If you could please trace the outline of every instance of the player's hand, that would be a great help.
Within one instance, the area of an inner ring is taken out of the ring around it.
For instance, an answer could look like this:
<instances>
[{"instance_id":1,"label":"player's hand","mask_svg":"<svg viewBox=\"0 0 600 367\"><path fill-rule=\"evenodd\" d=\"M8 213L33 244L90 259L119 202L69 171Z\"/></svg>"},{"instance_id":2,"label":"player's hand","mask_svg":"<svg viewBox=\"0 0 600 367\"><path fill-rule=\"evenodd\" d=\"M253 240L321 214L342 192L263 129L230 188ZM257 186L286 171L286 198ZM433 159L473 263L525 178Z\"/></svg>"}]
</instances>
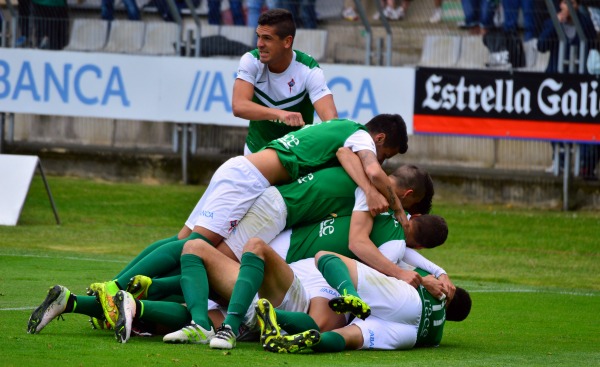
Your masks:
<instances>
[{"instance_id":1,"label":"player's hand","mask_svg":"<svg viewBox=\"0 0 600 367\"><path fill-rule=\"evenodd\" d=\"M402 225L404 232L404 233L408 233L409 229L408 217L407 216L404 210L402 209L403 210L398 210L394 211L394 215L397 221Z\"/></svg>"},{"instance_id":2,"label":"player's hand","mask_svg":"<svg viewBox=\"0 0 600 367\"><path fill-rule=\"evenodd\" d=\"M366 200L370 213L373 217L381 213L387 212L389 208L389 204L386 198L377 190L373 189L366 193Z\"/></svg>"},{"instance_id":3,"label":"player's hand","mask_svg":"<svg viewBox=\"0 0 600 367\"><path fill-rule=\"evenodd\" d=\"M442 300L447 297L444 291L444 286L442 282L431 275L422 278L422 284L431 295L440 300Z\"/></svg>"},{"instance_id":4,"label":"player's hand","mask_svg":"<svg viewBox=\"0 0 600 367\"><path fill-rule=\"evenodd\" d=\"M294 112L284 111L282 110L279 117L279 121L289 126L301 127L305 125L305 123L300 112Z\"/></svg>"},{"instance_id":5,"label":"player's hand","mask_svg":"<svg viewBox=\"0 0 600 367\"><path fill-rule=\"evenodd\" d=\"M412 286L416 288L422 283L422 278L417 272L406 270L399 269L400 271L399 275L396 278L404 281Z\"/></svg>"},{"instance_id":6,"label":"player's hand","mask_svg":"<svg viewBox=\"0 0 600 367\"><path fill-rule=\"evenodd\" d=\"M446 295L448 299L452 299L456 290L456 286L451 282L447 274L442 274L436 279L441 282L442 286L442 290L445 295Z\"/></svg>"}]
</instances>

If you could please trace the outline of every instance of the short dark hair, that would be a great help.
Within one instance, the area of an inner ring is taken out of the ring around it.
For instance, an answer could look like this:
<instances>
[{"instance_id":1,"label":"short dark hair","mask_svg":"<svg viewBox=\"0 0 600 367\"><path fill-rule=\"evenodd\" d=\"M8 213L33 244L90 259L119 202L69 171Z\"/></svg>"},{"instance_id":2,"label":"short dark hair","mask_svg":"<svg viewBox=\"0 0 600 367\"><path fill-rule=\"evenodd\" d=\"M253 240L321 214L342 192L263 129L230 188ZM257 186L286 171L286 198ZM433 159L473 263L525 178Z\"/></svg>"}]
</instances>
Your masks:
<instances>
[{"instance_id":1,"label":"short dark hair","mask_svg":"<svg viewBox=\"0 0 600 367\"><path fill-rule=\"evenodd\" d=\"M457 286L453 298L446 308L446 321L463 321L470 313L472 305L472 301L469 293L464 289Z\"/></svg>"},{"instance_id":2,"label":"short dark hair","mask_svg":"<svg viewBox=\"0 0 600 367\"><path fill-rule=\"evenodd\" d=\"M420 201L414 204L409 208L403 208L406 210L412 215L417 214L429 214L432 207L432 200L434 195L433 180L427 171L414 165L406 164L398 167L390 176L394 178L397 186L407 189L412 189L416 197L421 197Z\"/></svg>"},{"instance_id":3,"label":"short dark hair","mask_svg":"<svg viewBox=\"0 0 600 367\"><path fill-rule=\"evenodd\" d=\"M265 26L271 26L275 28L275 32L280 39L283 39L289 36L295 37L296 31L296 27L292 13L285 9L276 8L268 10L260 15L258 19L258 25Z\"/></svg>"},{"instance_id":4,"label":"short dark hair","mask_svg":"<svg viewBox=\"0 0 600 367\"><path fill-rule=\"evenodd\" d=\"M411 216L410 221L413 222L413 238L416 243L423 247L431 249L443 244L446 240L448 235L448 227L446 221L441 216L425 214L427 215Z\"/></svg>"},{"instance_id":5,"label":"short dark hair","mask_svg":"<svg viewBox=\"0 0 600 367\"><path fill-rule=\"evenodd\" d=\"M365 125L370 133L385 133L386 135L384 147L398 147L400 155L406 153L408 146L408 139L406 123L400 115L396 114L381 114L374 117Z\"/></svg>"}]
</instances>

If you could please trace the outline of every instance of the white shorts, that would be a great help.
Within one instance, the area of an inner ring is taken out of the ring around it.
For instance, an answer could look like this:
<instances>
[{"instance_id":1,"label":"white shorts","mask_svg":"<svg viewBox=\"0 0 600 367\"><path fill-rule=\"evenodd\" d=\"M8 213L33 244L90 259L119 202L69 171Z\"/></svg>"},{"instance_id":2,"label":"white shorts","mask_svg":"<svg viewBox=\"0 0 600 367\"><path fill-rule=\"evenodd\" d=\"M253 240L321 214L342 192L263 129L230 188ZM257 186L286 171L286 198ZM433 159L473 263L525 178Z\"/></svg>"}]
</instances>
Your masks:
<instances>
[{"instance_id":1,"label":"white shorts","mask_svg":"<svg viewBox=\"0 0 600 367\"><path fill-rule=\"evenodd\" d=\"M359 295L371 308L371 315L365 320L355 319L350 323L358 326L362 332L364 340L363 349L380 349L391 350L412 348L416 342L418 329L422 311L422 302L416 289L407 283L392 277L387 276L357 261L358 278L357 291Z\"/></svg>"},{"instance_id":2,"label":"white shorts","mask_svg":"<svg viewBox=\"0 0 600 367\"><path fill-rule=\"evenodd\" d=\"M285 228L287 217L287 208L280 192L275 187L271 186L266 189L255 201L249 209L245 216L239 221L236 228L225 242L230 248L240 261L244 246L250 238L257 237L269 243Z\"/></svg>"},{"instance_id":3,"label":"white shorts","mask_svg":"<svg viewBox=\"0 0 600 367\"><path fill-rule=\"evenodd\" d=\"M302 259L290 264L295 276L299 278L310 299L318 297L322 297L329 300L336 297L340 296L336 289L332 288L323 277L322 275L316 266L314 258L309 258L307 259Z\"/></svg>"},{"instance_id":4,"label":"white shorts","mask_svg":"<svg viewBox=\"0 0 600 367\"><path fill-rule=\"evenodd\" d=\"M192 230L196 226L200 226L220 235L224 238L228 238L235 229L238 223L259 195L263 193L270 184L260 171L243 156L238 156L228 160L216 170L205 192L190 215L185 225Z\"/></svg>"},{"instance_id":5,"label":"white shorts","mask_svg":"<svg viewBox=\"0 0 600 367\"><path fill-rule=\"evenodd\" d=\"M305 313L308 311L310 304L310 298L300 279L295 276L292 284L286 293L283 300L280 305L276 306L277 309L282 310L294 312L300 312Z\"/></svg>"}]
</instances>

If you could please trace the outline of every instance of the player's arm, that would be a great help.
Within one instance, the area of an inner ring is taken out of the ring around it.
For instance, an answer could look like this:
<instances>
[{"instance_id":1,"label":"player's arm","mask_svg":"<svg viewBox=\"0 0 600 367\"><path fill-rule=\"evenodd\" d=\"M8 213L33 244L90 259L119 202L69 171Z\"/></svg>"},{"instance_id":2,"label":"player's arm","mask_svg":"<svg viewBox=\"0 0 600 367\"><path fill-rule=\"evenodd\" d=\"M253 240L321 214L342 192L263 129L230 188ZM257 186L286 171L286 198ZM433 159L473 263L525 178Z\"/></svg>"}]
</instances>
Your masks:
<instances>
[{"instance_id":1,"label":"player's arm","mask_svg":"<svg viewBox=\"0 0 600 367\"><path fill-rule=\"evenodd\" d=\"M419 274L415 272L402 269L383 255L369 237L372 229L374 220L370 213L365 211L353 211L351 218L349 237L349 248L362 262L384 274L403 280L415 287L421 283L421 278Z\"/></svg>"},{"instance_id":2,"label":"player's arm","mask_svg":"<svg viewBox=\"0 0 600 367\"><path fill-rule=\"evenodd\" d=\"M234 83L232 98L232 108L234 116L248 120L265 120L280 121L290 126L303 126L304 122L301 114L297 112L293 112L266 107L252 101L254 94L254 85L247 81L237 78Z\"/></svg>"},{"instance_id":3,"label":"player's arm","mask_svg":"<svg viewBox=\"0 0 600 367\"><path fill-rule=\"evenodd\" d=\"M405 230L408 230L408 219L400 201L395 192L387 176L379 163L375 154L371 150L361 150L356 153L360 159L365 173L371 182L377 189L381 193L386 197L390 207L394 212L395 217L401 224Z\"/></svg>"},{"instance_id":4,"label":"player's arm","mask_svg":"<svg viewBox=\"0 0 600 367\"><path fill-rule=\"evenodd\" d=\"M332 94L329 94L324 96L315 102L313 104L315 110L321 121L326 121L334 119L338 117L337 111Z\"/></svg>"},{"instance_id":5,"label":"player's arm","mask_svg":"<svg viewBox=\"0 0 600 367\"><path fill-rule=\"evenodd\" d=\"M388 203L386 199L375 187L369 180L364 171L360 159L348 148L343 147L338 149L336 154L339 162L344 169L357 185L362 189L366 196L369 212L374 216L388 210Z\"/></svg>"},{"instance_id":6,"label":"player's arm","mask_svg":"<svg viewBox=\"0 0 600 367\"><path fill-rule=\"evenodd\" d=\"M455 291L456 287L450 280L445 270L429 260L417 251L411 248L406 248L402 261L412 266L420 268L426 271L432 275L436 282L426 282L424 277L423 280L423 286L433 295L438 298L440 298L442 292L451 299Z\"/></svg>"}]
</instances>

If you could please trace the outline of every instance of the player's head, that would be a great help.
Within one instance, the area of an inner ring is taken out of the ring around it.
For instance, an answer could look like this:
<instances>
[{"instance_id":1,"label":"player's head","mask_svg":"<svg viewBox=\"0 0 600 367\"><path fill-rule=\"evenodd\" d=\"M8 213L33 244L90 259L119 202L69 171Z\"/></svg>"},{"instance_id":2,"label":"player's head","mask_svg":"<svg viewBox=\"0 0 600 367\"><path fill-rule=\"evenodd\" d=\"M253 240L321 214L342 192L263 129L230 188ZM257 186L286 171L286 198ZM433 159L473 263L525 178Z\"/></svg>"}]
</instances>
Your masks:
<instances>
[{"instance_id":1,"label":"player's head","mask_svg":"<svg viewBox=\"0 0 600 367\"><path fill-rule=\"evenodd\" d=\"M414 165L401 165L389 176L394 182L397 196L400 198L403 208L412 215L417 214L428 214L432 206L432 200L434 193L433 182L428 172Z\"/></svg>"},{"instance_id":2,"label":"player's head","mask_svg":"<svg viewBox=\"0 0 600 367\"><path fill-rule=\"evenodd\" d=\"M469 315L472 305L472 301L469 293L464 289L457 286L453 298L447 303L446 310L446 321L463 321Z\"/></svg>"},{"instance_id":3,"label":"player's head","mask_svg":"<svg viewBox=\"0 0 600 367\"><path fill-rule=\"evenodd\" d=\"M421 248L427 248L431 249L443 244L446 240L448 235L448 227L446 221L440 216L426 214L428 215L415 215L410 217L409 223L410 229L406 235L406 243L407 247L418 249Z\"/></svg>"},{"instance_id":4,"label":"player's head","mask_svg":"<svg viewBox=\"0 0 600 367\"><path fill-rule=\"evenodd\" d=\"M277 9L271 9L261 14L258 19L258 23L257 32L258 40L260 43L261 37L260 31L271 30L272 34L278 37L280 41L286 40L290 36L289 42L292 43L296 33L296 28L293 16L288 10L276 8Z\"/></svg>"},{"instance_id":5,"label":"player's head","mask_svg":"<svg viewBox=\"0 0 600 367\"><path fill-rule=\"evenodd\" d=\"M397 114L381 114L374 117L365 125L374 141L377 149L377 159L381 164L386 159L391 157L399 153L404 155L408 148L408 138L406 124L402 117Z\"/></svg>"}]
</instances>

